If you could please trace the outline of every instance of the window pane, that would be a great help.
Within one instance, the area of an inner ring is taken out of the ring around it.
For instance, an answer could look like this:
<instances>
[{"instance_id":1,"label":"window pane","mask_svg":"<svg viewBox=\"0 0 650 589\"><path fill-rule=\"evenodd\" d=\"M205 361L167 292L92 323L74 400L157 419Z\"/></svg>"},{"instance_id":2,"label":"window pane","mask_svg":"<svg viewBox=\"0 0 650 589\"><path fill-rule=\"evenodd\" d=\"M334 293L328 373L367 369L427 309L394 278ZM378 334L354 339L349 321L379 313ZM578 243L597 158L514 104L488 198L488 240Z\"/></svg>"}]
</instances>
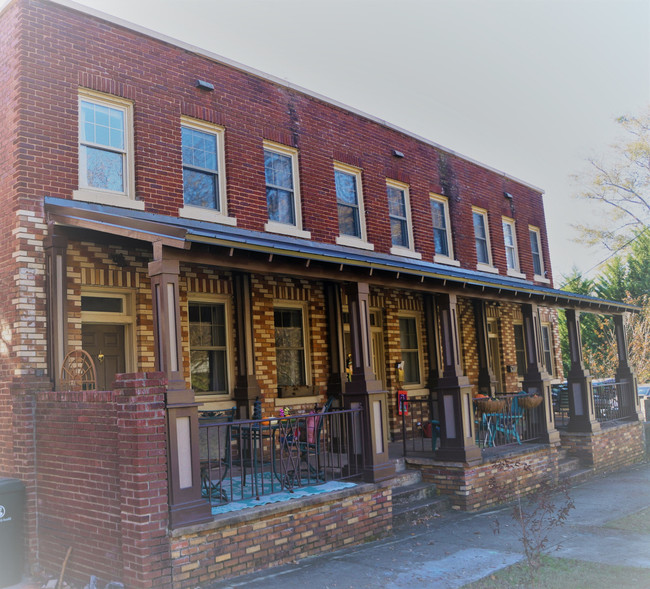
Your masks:
<instances>
[{"instance_id":1,"label":"window pane","mask_svg":"<svg viewBox=\"0 0 650 589\"><path fill-rule=\"evenodd\" d=\"M389 210L389 215L392 217L406 218L406 211L404 195L403 191L394 187L388 186L387 191Z\"/></svg>"},{"instance_id":2,"label":"window pane","mask_svg":"<svg viewBox=\"0 0 650 589\"><path fill-rule=\"evenodd\" d=\"M542 271L541 256L539 244L539 236L537 232L530 230L530 239L532 256L533 260L534 274L537 275L541 275Z\"/></svg>"},{"instance_id":3,"label":"window pane","mask_svg":"<svg viewBox=\"0 0 650 589\"><path fill-rule=\"evenodd\" d=\"M82 141L95 143L120 150L124 150L125 146L124 135L125 130L124 128L125 118L122 110L85 101L81 101L81 117Z\"/></svg>"},{"instance_id":4,"label":"window pane","mask_svg":"<svg viewBox=\"0 0 650 589\"><path fill-rule=\"evenodd\" d=\"M404 362L404 384L419 384L420 380L419 359L417 351L410 352L402 351L402 359Z\"/></svg>"},{"instance_id":5,"label":"window pane","mask_svg":"<svg viewBox=\"0 0 650 589\"><path fill-rule=\"evenodd\" d=\"M473 219L475 238L477 258L478 263L486 264L490 264L489 254L487 246L487 242L485 222L484 216L475 212L473 214Z\"/></svg>"},{"instance_id":6,"label":"window pane","mask_svg":"<svg viewBox=\"0 0 650 589\"><path fill-rule=\"evenodd\" d=\"M203 169L217 171L217 139L215 135L184 127L182 129L182 136L183 164L185 165L203 168Z\"/></svg>"},{"instance_id":7,"label":"window pane","mask_svg":"<svg viewBox=\"0 0 650 589\"><path fill-rule=\"evenodd\" d=\"M445 256L449 256L449 250L446 220L444 203L432 199L430 200L434 232L434 244L436 253Z\"/></svg>"},{"instance_id":8,"label":"window pane","mask_svg":"<svg viewBox=\"0 0 650 589\"><path fill-rule=\"evenodd\" d=\"M339 204L338 208L339 228L340 234L357 237L361 238L360 228L358 220L358 209L345 205Z\"/></svg>"},{"instance_id":9,"label":"window pane","mask_svg":"<svg viewBox=\"0 0 650 589\"><path fill-rule=\"evenodd\" d=\"M335 180L337 199L340 203L351 205L357 205L358 203L356 180L356 176L336 170L335 173Z\"/></svg>"},{"instance_id":10,"label":"window pane","mask_svg":"<svg viewBox=\"0 0 650 589\"><path fill-rule=\"evenodd\" d=\"M81 311L98 312L102 312L123 313L123 299L115 297L87 296L81 296Z\"/></svg>"},{"instance_id":11,"label":"window pane","mask_svg":"<svg viewBox=\"0 0 650 589\"><path fill-rule=\"evenodd\" d=\"M195 392L206 392L210 391L210 373L209 352L203 350L199 351L193 350L190 353L191 386Z\"/></svg>"},{"instance_id":12,"label":"window pane","mask_svg":"<svg viewBox=\"0 0 650 589\"><path fill-rule=\"evenodd\" d=\"M212 304L206 303L190 303L189 308L190 366L192 387L197 392L208 392L224 394L228 392L227 347L227 335L225 321L225 305L221 303Z\"/></svg>"},{"instance_id":13,"label":"window pane","mask_svg":"<svg viewBox=\"0 0 650 589\"><path fill-rule=\"evenodd\" d=\"M420 380L419 354L416 319L412 317L399 318L400 340L401 355L404 362L404 384L418 384Z\"/></svg>"},{"instance_id":14,"label":"window pane","mask_svg":"<svg viewBox=\"0 0 650 589\"><path fill-rule=\"evenodd\" d=\"M292 168L292 157L269 151L265 151L265 170L266 184L272 186L284 188L293 191Z\"/></svg>"},{"instance_id":15,"label":"window pane","mask_svg":"<svg viewBox=\"0 0 650 589\"><path fill-rule=\"evenodd\" d=\"M300 386L306 384L305 379L303 358L300 350L276 350L277 380L278 386Z\"/></svg>"},{"instance_id":16,"label":"window pane","mask_svg":"<svg viewBox=\"0 0 650 589\"><path fill-rule=\"evenodd\" d=\"M391 218L391 238L393 246L399 246L407 248L409 247L408 234L407 225L405 220L395 219Z\"/></svg>"},{"instance_id":17,"label":"window pane","mask_svg":"<svg viewBox=\"0 0 650 589\"><path fill-rule=\"evenodd\" d=\"M183 169L184 197L184 202L189 205L193 206L209 208L219 210L218 187L215 175L185 168Z\"/></svg>"},{"instance_id":18,"label":"window pane","mask_svg":"<svg viewBox=\"0 0 650 589\"><path fill-rule=\"evenodd\" d=\"M400 347L403 349L418 349L417 340L416 323L414 318L399 318L400 336Z\"/></svg>"},{"instance_id":19,"label":"window pane","mask_svg":"<svg viewBox=\"0 0 650 589\"><path fill-rule=\"evenodd\" d=\"M122 154L85 146L81 146L86 163L86 185L93 188L124 192L124 159Z\"/></svg>"},{"instance_id":20,"label":"window pane","mask_svg":"<svg viewBox=\"0 0 650 589\"><path fill-rule=\"evenodd\" d=\"M523 329L523 325L515 324L514 326L514 333L517 368L517 374L522 377L526 374L526 358Z\"/></svg>"},{"instance_id":21,"label":"window pane","mask_svg":"<svg viewBox=\"0 0 650 589\"><path fill-rule=\"evenodd\" d=\"M304 342L302 324L302 311L298 309L279 309L274 312L275 326L276 364L278 386L293 386L306 384Z\"/></svg>"},{"instance_id":22,"label":"window pane","mask_svg":"<svg viewBox=\"0 0 650 589\"><path fill-rule=\"evenodd\" d=\"M268 216L269 220L290 225L295 225L294 205L293 194L294 193L272 188L267 188L267 196Z\"/></svg>"}]
</instances>

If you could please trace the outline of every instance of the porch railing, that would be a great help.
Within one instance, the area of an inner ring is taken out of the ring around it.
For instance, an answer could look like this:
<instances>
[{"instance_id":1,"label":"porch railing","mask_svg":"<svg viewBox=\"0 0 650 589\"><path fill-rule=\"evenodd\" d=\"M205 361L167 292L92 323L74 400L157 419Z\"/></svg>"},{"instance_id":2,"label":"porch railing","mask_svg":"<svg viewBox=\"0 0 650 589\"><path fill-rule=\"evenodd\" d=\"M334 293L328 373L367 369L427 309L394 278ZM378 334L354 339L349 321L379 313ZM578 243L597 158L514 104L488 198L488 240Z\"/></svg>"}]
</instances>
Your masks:
<instances>
[{"instance_id":1,"label":"porch railing","mask_svg":"<svg viewBox=\"0 0 650 589\"><path fill-rule=\"evenodd\" d=\"M473 414L475 427L476 443L483 448L489 448L534 441L542 436L544 424L543 401L533 407L527 394L501 394L492 399L475 400L473 404ZM404 456L435 452L439 438L439 422L432 418L432 408L429 399L414 399L408 401L408 408L402 407L401 424L401 432Z\"/></svg>"},{"instance_id":2,"label":"porch railing","mask_svg":"<svg viewBox=\"0 0 650 589\"><path fill-rule=\"evenodd\" d=\"M253 505L264 497L280 493L288 493L287 498L298 489L357 477L365 467L363 455L363 422L360 408L255 420L228 421L224 415L200 419L199 428L202 495L215 507L238 501Z\"/></svg>"},{"instance_id":3,"label":"porch railing","mask_svg":"<svg viewBox=\"0 0 650 589\"><path fill-rule=\"evenodd\" d=\"M631 416L634 411L634 397L633 386L631 382L610 382L606 383L593 383L594 406L597 420L600 422L605 422L625 419Z\"/></svg>"}]
</instances>

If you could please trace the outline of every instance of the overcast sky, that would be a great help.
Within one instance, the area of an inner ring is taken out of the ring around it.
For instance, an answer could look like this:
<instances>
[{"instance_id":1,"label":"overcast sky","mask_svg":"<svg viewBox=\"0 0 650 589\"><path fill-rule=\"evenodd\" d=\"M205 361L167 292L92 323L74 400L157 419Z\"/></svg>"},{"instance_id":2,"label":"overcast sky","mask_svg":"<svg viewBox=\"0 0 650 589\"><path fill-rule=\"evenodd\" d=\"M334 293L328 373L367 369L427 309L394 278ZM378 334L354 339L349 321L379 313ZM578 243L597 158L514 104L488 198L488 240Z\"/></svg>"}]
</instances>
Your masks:
<instances>
[{"instance_id":1,"label":"overcast sky","mask_svg":"<svg viewBox=\"0 0 650 589\"><path fill-rule=\"evenodd\" d=\"M608 255L604 252L589 250L571 241L577 235L570 225L584 218L585 204L570 197L577 189L569 177L584 168L587 156L605 152L619 133L615 118L624 114L636 114L650 104L650 0L82 0L81 3L203 48L282 78L378 117L544 189L547 225L556 286L573 265L585 272Z\"/></svg>"}]
</instances>

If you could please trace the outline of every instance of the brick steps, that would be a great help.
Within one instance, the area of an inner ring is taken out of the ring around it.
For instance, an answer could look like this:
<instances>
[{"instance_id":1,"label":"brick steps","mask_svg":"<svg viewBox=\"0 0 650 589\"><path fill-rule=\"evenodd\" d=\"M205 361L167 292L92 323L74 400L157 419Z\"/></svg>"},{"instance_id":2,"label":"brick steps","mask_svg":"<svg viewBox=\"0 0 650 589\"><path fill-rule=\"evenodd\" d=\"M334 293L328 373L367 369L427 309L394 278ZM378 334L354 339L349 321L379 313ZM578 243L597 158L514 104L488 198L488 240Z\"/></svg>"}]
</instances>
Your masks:
<instances>
[{"instance_id":1,"label":"brick steps","mask_svg":"<svg viewBox=\"0 0 650 589\"><path fill-rule=\"evenodd\" d=\"M392 490L393 504L393 527L399 527L408 525L438 516L440 512L448 510L450 506L448 498L440 495L435 485L431 483L422 481L421 472L417 470L405 470L394 477Z\"/></svg>"},{"instance_id":2,"label":"brick steps","mask_svg":"<svg viewBox=\"0 0 650 589\"><path fill-rule=\"evenodd\" d=\"M571 486L585 481L593 476L593 469L590 467L584 466L579 458L570 454L564 449L559 451L558 469L559 479L562 481L568 481Z\"/></svg>"}]
</instances>

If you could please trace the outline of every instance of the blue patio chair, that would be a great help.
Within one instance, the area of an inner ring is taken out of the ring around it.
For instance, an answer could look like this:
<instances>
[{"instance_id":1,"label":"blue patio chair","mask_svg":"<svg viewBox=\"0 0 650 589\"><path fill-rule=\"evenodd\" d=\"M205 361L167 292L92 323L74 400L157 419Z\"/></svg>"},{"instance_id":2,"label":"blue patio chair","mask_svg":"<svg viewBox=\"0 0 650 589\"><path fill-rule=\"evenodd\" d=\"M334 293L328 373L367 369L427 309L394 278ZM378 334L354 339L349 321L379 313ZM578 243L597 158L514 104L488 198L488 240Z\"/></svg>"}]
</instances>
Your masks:
<instances>
[{"instance_id":1,"label":"blue patio chair","mask_svg":"<svg viewBox=\"0 0 650 589\"><path fill-rule=\"evenodd\" d=\"M199 445L201 492L204 498L212 499L217 498L221 501L227 502L229 500L226 492L223 488L223 481L231 467L231 425L222 425L218 427L203 427L199 429ZM222 411L213 411L203 412L198 423L211 425L232 423L236 412L236 406L231 409Z\"/></svg>"},{"instance_id":2,"label":"blue patio chair","mask_svg":"<svg viewBox=\"0 0 650 589\"><path fill-rule=\"evenodd\" d=\"M523 418L524 412L523 408L519 405L518 396L512 397L509 411L496 414L495 431L504 434L507 443L511 441L515 441L521 445L521 441L518 429L519 424Z\"/></svg>"}]
</instances>

